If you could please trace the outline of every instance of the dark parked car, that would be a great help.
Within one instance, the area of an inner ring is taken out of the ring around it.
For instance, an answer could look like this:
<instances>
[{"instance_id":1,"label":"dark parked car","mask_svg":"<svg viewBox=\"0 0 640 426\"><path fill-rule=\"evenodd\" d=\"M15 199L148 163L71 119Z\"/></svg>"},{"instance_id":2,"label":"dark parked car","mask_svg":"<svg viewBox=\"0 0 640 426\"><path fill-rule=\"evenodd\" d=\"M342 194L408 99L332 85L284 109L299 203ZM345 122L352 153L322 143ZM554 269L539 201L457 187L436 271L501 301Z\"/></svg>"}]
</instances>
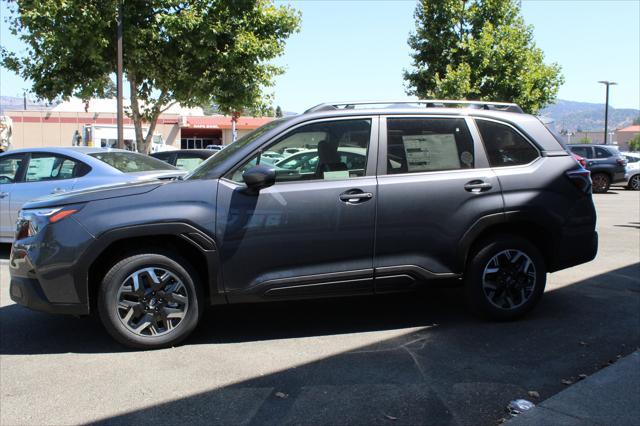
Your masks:
<instances>
[{"instance_id":1,"label":"dark parked car","mask_svg":"<svg viewBox=\"0 0 640 426\"><path fill-rule=\"evenodd\" d=\"M593 191L597 193L604 193L608 191L611 185L617 183L625 181L625 167L627 163L626 159L621 155L616 146L610 145L572 144L568 146L572 153L576 154L584 158L587 164L586 168L591 172L591 178L593 182Z\"/></svg>"},{"instance_id":2,"label":"dark parked car","mask_svg":"<svg viewBox=\"0 0 640 426\"><path fill-rule=\"evenodd\" d=\"M207 305L390 293L410 290L437 282L464 283L466 299L474 312L498 320L514 319L533 309L543 294L548 273L589 261L597 254L596 218L588 170L583 169L535 116L500 109L520 110L516 105L472 103L473 108L433 107L416 102L411 105L323 104L299 115L270 122L225 148L182 180L138 184L71 193L28 204L22 209L10 258L12 300L41 311L83 315L97 311L107 331L121 343L138 348L155 348L178 344L195 328ZM317 150L318 160L313 171L277 168L261 160L261 152L292 149ZM348 165L339 153L345 149L361 152L366 161Z\"/></svg>"},{"instance_id":3,"label":"dark parked car","mask_svg":"<svg viewBox=\"0 0 640 426\"><path fill-rule=\"evenodd\" d=\"M214 155L217 151L206 149L186 149L184 150L178 150L157 152L150 155L180 169L189 171L193 170L210 157Z\"/></svg>"}]
</instances>

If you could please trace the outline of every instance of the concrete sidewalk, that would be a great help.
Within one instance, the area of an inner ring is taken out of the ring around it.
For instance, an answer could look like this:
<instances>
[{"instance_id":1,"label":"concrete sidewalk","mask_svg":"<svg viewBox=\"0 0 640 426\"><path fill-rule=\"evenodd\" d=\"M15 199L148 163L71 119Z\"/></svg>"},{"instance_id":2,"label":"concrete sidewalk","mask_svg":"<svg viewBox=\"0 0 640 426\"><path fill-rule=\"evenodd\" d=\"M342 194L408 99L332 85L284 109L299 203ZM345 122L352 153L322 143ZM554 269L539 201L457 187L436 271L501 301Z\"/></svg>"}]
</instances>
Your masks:
<instances>
[{"instance_id":1,"label":"concrete sidewalk","mask_svg":"<svg viewBox=\"0 0 640 426\"><path fill-rule=\"evenodd\" d=\"M544 401L530 411L526 412L507 422L508 426L546 425L640 425L640 351L636 351L610 366L575 384L563 391Z\"/></svg>"}]
</instances>

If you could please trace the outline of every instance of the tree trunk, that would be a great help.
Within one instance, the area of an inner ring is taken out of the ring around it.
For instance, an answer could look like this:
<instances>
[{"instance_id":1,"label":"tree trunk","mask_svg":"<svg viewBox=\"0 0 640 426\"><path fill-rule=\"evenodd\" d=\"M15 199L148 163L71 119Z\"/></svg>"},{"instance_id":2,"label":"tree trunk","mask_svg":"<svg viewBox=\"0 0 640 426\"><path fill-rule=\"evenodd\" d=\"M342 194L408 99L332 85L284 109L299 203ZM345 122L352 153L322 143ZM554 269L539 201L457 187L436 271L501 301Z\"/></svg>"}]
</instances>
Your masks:
<instances>
[{"instance_id":1,"label":"tree trunk","mask_svg":"<svg viewBox=\"0 0 640 426\"><path fill-rule=\"evenodd\" d=\"M155 130L159 114L159 112L155 112L152 117L146 137L144 139L144 144L142 149L138 148L138 151L145 154L149 154L152 144L153 139L153 135Z\"/></svg>"},{"instance_id":2,"label":"tree trunk","mask_svg":"<svg viewBox=\"0 0 640 426\"><path fill-rule=\"evenodd\" d=\"M130 85L130 101L131 108L132 118L134 125L135 134L136 138L136 150L139 152L143 152L141 149L144 145L145 140L143 136L142 127L143 124L142 119L140 112L138 99L137 96L137 85L133 76L129 75L128 77Z\"/></svg>"}]
</instances>

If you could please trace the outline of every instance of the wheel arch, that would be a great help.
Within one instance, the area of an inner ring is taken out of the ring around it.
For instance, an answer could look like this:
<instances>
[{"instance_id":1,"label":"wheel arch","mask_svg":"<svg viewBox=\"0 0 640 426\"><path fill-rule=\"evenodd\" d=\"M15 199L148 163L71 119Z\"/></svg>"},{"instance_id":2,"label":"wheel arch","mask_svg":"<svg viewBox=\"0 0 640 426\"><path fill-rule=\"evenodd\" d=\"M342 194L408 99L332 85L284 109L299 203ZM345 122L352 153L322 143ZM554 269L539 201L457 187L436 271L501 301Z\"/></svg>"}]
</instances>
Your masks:
<instances>
[{"instance_id":1,"label":"wheel arch","mask_svg":"<svg viewBox=\"0 0 640 426\"><path fill-rule=\"evenodd\" d=\"M501 234L516 235L521 237L531 242L540 252L544 260L548 270L552 270L554 252L553 251L553 228L541 223L529 214L522 212L509 212L502 214L497 214L486 216L477 221L463 237L460 243L457 264L457 269L464 271L466 267L469 255L475 250L478 244L492 236Z\"/></svg>"},{"instance_id":2,"label":"wheel arch","mask_svg":"<svg viewBox=\"0 0 640 426\"><path fill-rule=\"evenodd\" d=\"M86 284L87 305L91 309L95 308L96 298L102 277L110 266L114 264L117 260L146 248L176 251L181 257L185 258L196 271L203 284L205 296L211 304L222 304L227 303L220 277L219 261L217 247L215 241L205 233L186 223L161 223L159 224L147 224L113 229L97 237L95 242L82 255L80 264L83 265L79 273L79 279Z\"/></svg>"}]
</instances>

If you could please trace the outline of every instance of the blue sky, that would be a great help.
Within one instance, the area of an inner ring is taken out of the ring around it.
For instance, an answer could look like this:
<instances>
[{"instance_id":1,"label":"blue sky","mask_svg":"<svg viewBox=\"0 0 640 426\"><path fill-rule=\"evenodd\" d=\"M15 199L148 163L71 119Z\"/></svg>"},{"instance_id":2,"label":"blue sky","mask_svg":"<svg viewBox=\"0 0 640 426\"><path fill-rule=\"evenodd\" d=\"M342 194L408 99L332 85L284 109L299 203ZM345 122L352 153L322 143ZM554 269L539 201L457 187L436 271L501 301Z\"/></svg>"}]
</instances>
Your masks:
<instances>
[{"instance_id":1,"label":"blue sky","mask_svg":"<svg viewBox=\"0 0 640 426\"><path fill-rule=\"evenodd\" d=\"M277 1L278 4L290 4L301 11L303 18L301 31L289 39L284 56L274 62L286 68L286 72L276 80L276 85L273 89L276 105L281 105L285 110L300 112L313 105L328 101L380 99L401 99L406 97L401 71L410 66L410 51L406 42L410 31L414 28L413 13L416 3L412 0L374 1L349 1L307 0L303 1ZM597 80L612 80L620 83L611 90L611 105L618 108L640 108L640 1L522 0L522 13L526 22L533 25L536 43L545 53L547 62L558 62L562 67L566 81L557 95L562 99L591 102L604 102L604 89ZM0 69L0 91L2 95L17 96L30 85L8 71ZM9 34L3 21L0 43L14 50L21 48L19 42ZM2 2L2 15L6 15L6 4Z\"/></svg>"}]
</instances>

